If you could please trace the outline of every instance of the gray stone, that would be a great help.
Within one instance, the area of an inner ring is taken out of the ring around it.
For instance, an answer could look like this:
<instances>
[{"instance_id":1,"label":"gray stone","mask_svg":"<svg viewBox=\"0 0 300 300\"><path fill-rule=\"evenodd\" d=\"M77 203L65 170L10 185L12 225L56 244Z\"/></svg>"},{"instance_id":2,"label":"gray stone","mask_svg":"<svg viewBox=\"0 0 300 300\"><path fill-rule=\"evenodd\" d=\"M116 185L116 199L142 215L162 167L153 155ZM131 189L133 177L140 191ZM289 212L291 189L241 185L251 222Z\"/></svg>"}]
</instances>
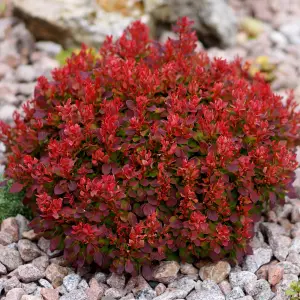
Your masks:
<instances>
[{"instance_id":1,"label":"gray stone","mask_svg":"<svg viewBox=\"0 0 300 300\"><path fill-rule=\"evenodd\" d=\"M45 52L50 56L54 57L62 51L63 49L61 45L50 41L40 41L35 44L37 50L44 52Z\"/></svg>"},{"instance_id":2,"label":"gray stone","mask_svg":"<svg viewBox=\"0 0 300 300\"><path fill-rule=\"evenodd\" d=\"M284 271L284 274L293 274L299 276L300 274L300 267L294 264L289 261L284 261L279 263L278 262L278 267L279 266L283 267Z\"/></svg>"},{"instance_id":3,"label":"gray stone","mask_svg":"<svg viewBox=\"0 0 300 300\"><path fill-rule=\"evenodd\" d=\"M15 13L18 17L25 18L30 29L37 39L50 40L68 47L77 46L84 43L90 46L100 47L107 35L112 35L119 38L123 31L135 18L130 16L124 16L117 12L107 12L98 5L93 0L57 0L53 1L41 0L37 1L33 0L12 0L15 7ZM144 16L144 20L148 20L147 16Z\"/></svg>"},{"instance_id":4,"label":"gray stone","mask_svg":"<svg viewBox=\"0 0 300 300\"><path fill-rule=\"evenodd\" d=\"M18 249L22 259L26 262L29 262L41 255L41 251L38 249L37 245L30 241L26 239L20 239L18 243Z\"/></svg>"},{"instance_id":5,"label":"gray stone","mask_svg":"<svg viewBox=\"0 0 300 300\"><path fill-rule=\"evenodd\" d=\"M281 26L280 25L279 31L286 36L290 43L297 45L299 45L300 43L300 22L298 21L296 22L286 23Z\"/></svg>"},{"instance_id":6,"label":"gray stone","mask_svg":"<svg viewBox=\"0 0 300 300\"><path fill-rule=\"evenodd\" d=\"M13 114L16 109L16 107L10 104L5 104L1 106L0 107L0 120L5 121L12 121L13 117L12 119Z\"/></svg>"},{"instance_id":7,"label":"gray stone","mask_svg":"<svg viewBox=\"0 0 300 300\"><path fill-rule=\"evenodd\" d=\"M32 264L36 266L39 269L43 271L48 267L49 263L49 258L47 256L43 255L43 256L38 257L32 261Z\"/></svg>"},{"instance_id":8,"label":"gray stone","mask_svg":"<svg viewBox=\"0 0 300 300\"><path fill-rule=\"evenodd\" d=\"M48 258L51 258L59 255L61 251L57 250L53 251L50 250L50 240L46 240L45 238L41 237L38 241L38 247L50 257Z\"/></svg>"},{"instance_id":9,"label":"gray stone","mask_svg":"<svg viewBox=\"0 0 300 300\"><path fill-rule=\"evenodd\" d=\"M245 296L244 292L243 291L240 287L234 287L226 296L226 300L232 300L239 299L244 296Z\"/></svg>"},{"instance_id":10,"label":"gray stone","mask_svg":"<svg viewBox=\"0 0 300 300\"><path fill-rule=\"evenodd\" d=\"M32 282L33 283L22 283L22 287L26 294L33 294L36 290L38 286L36 285L38 284L36 284Z\"/></svg>"},{"instance_id":11,"label":"gray stone","mask_svg":"<svg viewBox=\"0 0 300 300\"><path fill-rule=\"evenodd\" d=\"M232 287L237 287L244 288L245 284L249 282L254 282L257 280L257 276L251 272L245 271L239 271L241 272L230 273L229 277L229 281Z\"/></svg>"},{"instance_id":12,"label":"gray stone","mask_svg":"<svg viewBox=\"0 0 300 300\"><path fill-rule=\"evenodd\" d=\"M40 285L41 286L45 288L52 288L53 290L53 287L51 283L45 279L41 279L38 281Z\"/></svg>"},{"instance_id":13,"label":"gray stone","mask_svg":"<svg viewBox=\"0 0 300 300\"><path fill-rule=\"evenodd\" d=\"M280 32L276 31L272 31L270 34L270 39L275 46L279 48L284 48L288 43L288 41L285 35Z\"/></svg>"},{"instance_id":14,"label":"gray stone","mask_svg":"<svg viewBox=\"0 0 300 300\"><path fill-rule=\"evenodd\" d=\"M88 300L86 293L81 289L76 289L66 294L61 297L60 296L60 300Z\"/></svg>"},{"instance_id":15,"label":"gray stone","mask_svg":"<svg viewBox=\"0 0 300 300\"><path fill-rule=\"evenodd\" d=\"M261 231L267 235L268 239L270 239L270 237L275 237L281 235L289 235L289 232L288 232L281 226L277 224L273 223L262 222L261 224L260 222L260 227Z\"/></svg>"},{"instance_id":16,"label":"gray stone","mask_svg":"<svg viewBox=\"0 0 300 300\"><path fill-rule=\"evenodd\" d=\"M74 274L70 274L65 277L64 276L63 283L67 290L69 292L77 288L78 285L81 279L82 278L78 275L73 273Z\"/></svg>"},{"instance_id":17,"label":"gray stone","mask_svg":"<svg viewBox=\"0 0 300 300\"><path fill-rule=\"evenodd\" d=\"M6 294L6 298L4 299L9 300L21 300L22 296L25 295L25 291L21 288L13 288L15 289L12 289Z\"/></svg>"},{"instance_id":18,"label":"gray stone","mask_svg":"<svg viewBox=\"0 0 300 300\"><path fill-rule=\"evenodd\" d=\"M17 215L15 218L17 222L19 230L19 236L21 239L23 232L30 230L29 229L29 221L23 216L24 215L18 214ZM17 89L17 86L16 87Z\"/></svg>"},{"instance_id":19,"label":"gray stone","mask_svg":"<svg viewBox=\"0 0 300 300\"><path fill-rule=\"evenodd\" d=\"M262 248L258 248L253 251L253 255L248 255L245 260L244 265L244 270L249 271L253 273L255 273L260 267L261 266L270 262L272 257L272 250L270 249Z\"/></svg>"},{"instance_id":20,"label":"gray stone","mask_svg":"<svg viewBox=\"0 0 300 300\"><path fill-rule=\"evenodd\" d=\"M19 253L17 250L7 248L7 247L0 246L0 262L4 265L5 265L9 272L19 267L23 262Z\"/></svg>"},{"instance_id":21,"label":"gray stone","mask_svg":"<svg viewBox=\"0 0 300 300\"><path fill-rule=\"evenodd\" d=\"M188 295L186 299L189 300L225 300L225 297L217 284L213 281L209 280L206 280L202 282L198 281L196 285L196 291L192 292Z\"/></svg>"},{"instance_id":22,"label":"gray stone","mask_svg":"<svg viewBox=\"0 0 300 300\"><path fill-rule=\"evenodd\" d=\"M21 283L16 276L12 276L11 278L6 280L2 283L2 287L3 287L6 293L10 290L14 288L20 288L22 287Z\"/></svg>"},{"instance_id":23,"label":"gray stone","mask_svg":"<svg viewBox=\"0 0 300 300\"><path fill-rule=\"evenodd\" d=\"M262 300L266 299L267 300L272 298L273 294L271 290L270 285L266 280L262 279L261 279L254 282L250 282L245 285L245 289L246 293L254 297L255 300Z\"/></svg>"},{"instance_id":24,"label":"gray stone","mask_svg":"<svg viewBox=\"0 0 300 300\"><path fill-rule=\"evenodd\" d=\"M125 286L125 276L123 275L119 275L115 273L112 273L107 280L107 284L113 288L119 289L123 289Z\"/></svg>"},{"instance_id":25,"label":"gray stone","mask_svg":"<svg viewBox=\"0 0 300 300\"><path fill-rule=\"evenodd\" d=\"M88 288L89 286L86 280L84 279L82 279L78 285L77 288L79 289L83 289L84 290Z\"/></svg>"},{"instance_id":26,"label":"gray stone","mask_svg":"<svg viewBox=\"0 0 300 300\"><path fill-rule=\"evenodd\" d=\"M0 275L4 275L7 274L7 270L5 266L1 263L0 264Z\"/></svg>"},{"instance_id":27,"label":"gray stone","mask_svg":"<svg viewBox=\"0 0 300 300\"><path fill-rule=\"evenodd\" d=\"M96 272L98 273L95 273L94 277L97 281L99 283L105 283L107 278L107 275L101 272Z\"/></svg>"},{"instance_id":28,"label":"gray stone","mask_svg":"<svg viewBox=\"0 0 300 300\"><path fill-rule=\"evenodd\" d=\"M34 66L26 65L20 65L16 70L16 77L18 81L23 82L31 82L35 80L36 78L35 71L33 67Z\"/></svg>"},{"instance_id":29,"label":"gray stone","mask_svg":"<svg viewBox=\"0 0 300 300\"><path fill-rule=\"evenodd\" d=\"M195 284L196 284L194 280L188 278L188 277L185 277L178 279L173 282L167 286L170 288L176 288L186 292L186 295L181 297L183 297L183 298L195 288Z\"/></svg>"},{"instance_id":30,"label":"gray stone","mask_svg":"<svg viewBox=\"0 0 300 300\"><path fill-rule=\"evenodd\" d=\"M299 255L300 251L300 237L295 237L292 241L291 245L290 246L289 250L290 254L292 252L298 253Z\"/></svg>"},{"instance_id":31,"label":"gray stone","mask_svg":"<svg viewBox=\"0 0 300 300\"><path fill-rule=\"evenodd\" d=\"M34 82L32 83L19 83L18 86L18 93L22 94L26 96L30 96L33 95L34 89L36 85L36 83Z\"/></svg>"},{"instance_id":32,"label":"gray stone","mask_svg":"<svg viewBox=\"0 0 300 300\"><path fill-rule=\"evenodd\" d=\"M280 261L284 261L286 258L289 252L289 248L291 244L291 239L288 237L283 235L280 235L276 236L270 236L269 240L269 244L271 248L273 251L274 256Z\"/></svg>"},{"instance_id":33,"label":"gray stone","mask_svg":"<svg viewBox=\"0 0 300 300\"><path fill-rule=\"evenodd\" d=\"M39 280L45 276L45 273L32 264L26 264L18 267L17 271L18 277L21 281L27 283Z\"/></svg>"},{"instance_id":34,"label":"gray stone","mask_svg":"<svg viewBox=\"0 0 300 300\"><path fill-rule=\"evenodd\" d=\"M13 237L8 233L1 231L0 232L0 245L6 246L12 243L13 241Z\"/></svg>"},{"instance_id":35,"label":"gray stone","mask_svg":"<svg viewBox=\"0 0 300 300\"><path fill-rule=\"evenodd\" d=\"M187 293L183 290L177 289L179 288L174 288L168 287L164 293L152 299L155 300L173 300L179 298L183 298L189 293Z\"/></svg>"},{"instance_id":36,"label":"gray stone","mask_svg":"<svg viewBox=\"0 0 300 300\"><path fill-rule=\"evenodd\" d=\"M114 288L110 288L106 290L104 295L107 297L110 297L114 299L115 298L122 298L120 297L124 296L124 291L120 289ZM140 299L143 300L147 300L145 299Z\"/></svg>"}]
</instances>

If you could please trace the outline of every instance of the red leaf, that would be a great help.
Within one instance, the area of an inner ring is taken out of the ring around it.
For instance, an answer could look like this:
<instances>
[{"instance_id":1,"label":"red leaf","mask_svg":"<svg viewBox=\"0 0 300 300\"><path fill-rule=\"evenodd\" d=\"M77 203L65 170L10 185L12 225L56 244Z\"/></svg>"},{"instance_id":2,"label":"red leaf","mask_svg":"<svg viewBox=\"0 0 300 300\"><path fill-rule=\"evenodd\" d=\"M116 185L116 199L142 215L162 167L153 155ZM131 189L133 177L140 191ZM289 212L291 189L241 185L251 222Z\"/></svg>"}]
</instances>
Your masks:
<instances>
[{"instance_id":1,"label":"red leaf","mask_svg":"<svg viewBox=\"0 0 300 300\"><path fill-rule=\"evenodd\" d=\"M63 194L65 192L60 185L61 184L57 184L54 189L54 194L57 195Z\"/></svg>"},{"instance_id":2,"label":"red leaf","mask_svg":"<svg viewBox=\"0 0 300 300\"><path fill-rule=\"evenodd\" d=\"M51 239L50 244L50 250L53 251L57 249L59 245L61 240L61 236L56 236L58 237L53 237L55 238Z\"/></svg>"},{"instance_id":3,"label":"red leaf","mask_svg":"<svg viewBox=\"0 0 300 300\"><path fill-rule=\"evenodd\" d=\"M24 185L20 183L16 182L14 183L13 183L10 189L10 193L17 193L21 191L23 189Z\"/></svg>"},{"instance_id":4,"label":"red leaf","mask_svg":"<svg viewBox=\"0 0 300 300\"><path fill-rule=\"evenodd\" d=\"M110 173L111 169L111 165L109 164L103 164L102 167L102 172L104 175L108 175Z\"/></svg>"},{"instance_id":5,"label":"red leaf","mask_svg":"<svg viewBox=\"0 0 300 300\"><path fill-rule=\"evenodd\" d=\"M152 278L152 271L150 267L151 266L145 265L143 265L142 269L142 273L143 277L147 280L151 280Z\"/></svg>"},{"instance_id":6,"label":"red leaf","mask_svg":"<svg viewBox=\"0 0 300 300\"><path fill-rule=\"evenodd\" d=\"M95 252L94 255L94 261L100 266L102 265L103 261L103 257L102 253L98 252Z\"/></svg>"},{"instance_id":7,"label":"red leaf","mask_svg":"<svg viewBox=\"0 0 300 300\"><path fill-rule=\"evenodd\" d=\"M146 203L143 207L143 212L146 216L150 215L155 212L155 207L147 203L147 205Z\"/></svg>"},{"instance_id":8,"label":"red leaf","mask_svg":"<svg viewBox=\"0 0 300 300\"><path fill-rule=\"evenodd\" d=\"M134 271L134 267L133 263L129 260L127 260L125 266L125 271L128 273L132 273Z\"/></svg>"}]
</instances>

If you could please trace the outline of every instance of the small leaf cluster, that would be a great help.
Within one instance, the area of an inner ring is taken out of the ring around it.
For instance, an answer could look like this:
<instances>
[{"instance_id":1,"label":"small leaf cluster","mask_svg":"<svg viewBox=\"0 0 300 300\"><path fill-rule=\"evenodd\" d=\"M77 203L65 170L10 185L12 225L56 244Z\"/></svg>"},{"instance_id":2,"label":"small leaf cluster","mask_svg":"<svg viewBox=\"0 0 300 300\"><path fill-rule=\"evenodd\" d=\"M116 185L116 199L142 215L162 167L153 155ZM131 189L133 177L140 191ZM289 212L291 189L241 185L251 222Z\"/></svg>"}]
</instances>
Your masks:
<instances>
[{"instance_id":1,"label":"small leaf cluster","mask_svg":"<svg viewBox=\"0 0 300 300\"><path fill-rule=\"evenodd\" d=\"M73 54L64 66L52 72L53 79L39 78L33 99L23 106L24 118L15 112L13 127L1 122L0 138L8 148L8 163L5 176L14 180L11 192L25 191L25 200L37 217L30 224L36 231L51 239L51 249L63 249L65 258L80 266L95 262L100 266L119 273L125 272L135 274L141 271L147 277L153 264L166 258L191 262L203 257L241 259L245 253L250 253L249 242L253 234L253 227L262 210L270 205L280 201L291 188L297 163L294 148L299 141L300 114L295 111L296 106L291 93L284 106L280 96L274 94L261 76L249 77L249 70L237 60L230 63L218 58L210 60L205 52L196 52L197 37L188 18L181 18L174 29L178 39L169 39L163 44L150 40L148 28L140 22L133 23L117 41L108 36L98 55L84 47L79 54Z\"/></svg>"},{"instance_id":2,"label":"small leaf cluster","mask_svg":"<svg viewBox=\"0 0 300 300\"><path fill-rule=\"evenodd\" d=\"M24 192L14 193L10 193L10 189L12 185L12 181L11 180L3 183L4 186L0 187L0 223L5 219L9 217L14 217L18 214L24 215L27 219L31 219L32 215L30 209L23 204L24 194ZM1 181L4 178L0 178Z\"/></svg>"},{"instance_id":3,"label":"small leaf cluster","mask_svg":"<svg viewBox=\"0 0 300 300\"><path fill-rule=\"evenodd\" d=\"M300 298L300 281L296 282L292 282L289 288L289 289L286 290L286 295L290 297L288 298L291 300L299 300Z\"/></svg>"}]
</instances>

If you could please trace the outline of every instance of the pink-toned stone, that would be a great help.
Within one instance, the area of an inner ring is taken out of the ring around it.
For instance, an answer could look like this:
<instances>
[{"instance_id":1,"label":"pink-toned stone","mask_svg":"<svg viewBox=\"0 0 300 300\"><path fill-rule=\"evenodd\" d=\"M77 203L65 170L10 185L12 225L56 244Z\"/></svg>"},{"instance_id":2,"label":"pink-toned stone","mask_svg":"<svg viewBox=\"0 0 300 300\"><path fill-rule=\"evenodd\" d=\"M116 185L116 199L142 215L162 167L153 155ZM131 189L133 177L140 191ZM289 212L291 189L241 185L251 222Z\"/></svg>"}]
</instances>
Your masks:
<instances>
[{"instance_id":1,"label":"pink-toned stone","mask_svg":"<svg viewBox=\"0 0 300 300\"><path fill-rule=\"evenodd\" d=\"M193 266L192 264L186 263L181 263L180 266L180 271L182 274L189 275L194 275L198 274L198 269Z\"/></svg>"},{"instance_id":2,"label":"pink-toned stone","mask_svg":"<svg viewBox=\"0 0 300 300\"><path fill-rule=\"evenodd\" d=\"M43 256L38 257L33 260L32 263L34 265L39 269L41 270L45 270L49 265L49 258L47 256L43 255Z\"/></svg>"},{"instance_id":3,"label":"pink-toned stone","mask_svg":"<svg viewBox=\"0 0 300 300\"><path fill-rule=\"evenodd\" d=\"M257 279L263 279L267 280L268 277L269 265L264 265L260 267L256 272Z\"/></svg>"},{"instance_id":4,"label":"pink-toned stone","mask_svg":"<svg viewBox=\"0 0 300 300\"><path fill-rule=\"evenodd\" d=\"M69 264L66 259L62 256L58 256L58 257L51 258L50 261L52 263L54 263L61 266L65 267L69 265Z\"/></svg>"},{"instance_id":5,"label":"pink-toned stone","mask_svg":"<svg viewBox=\"0 0 300 300\"><path fill-rule=\"evenodd\" d=\"M31 240L24 239L22 239L18 241L18 249L22 259L26 262L27 262L31 261L41 255L41 251L38 249L37 245L30 241Z\"/></svg>"},{"instance_id":6,"label":"pink-toned stone","mask_svg":"<svg viewBox=\"0 0 300 300\"><path fill-rule=\"evenodd\" d=\"M39 236L39 234L37 234L33 231L35 230L28 230L30 231L25 231L22 233L22 237L29 240L34 241L38 240Z\"/></svg>"},{"instance_id":7,"label":"pink-toned stone","mask_svg":"<svg viewBox=\"0 0 300 300\"><path fill-rule=\"evenodd\" d=\"M269 267L268 276L268 280L271 285L274 286L280 282L283 276L284 272L284 271L283 267L276 265L272 265Z\"/></svg>"},{"instance_id":8,"label":"pink-toned stone","mask_svg":"<svg viewBox=\"0 0 300 300\"><path fill-rule=\"evenodd\" d=\"M90 287L85 291L87 295L89 300L95 300L102 299L100 298L104 295L105 291L104 287L99 284L95 278L92 278L89 283Z\"/></svg>"},{"instance_id":9,"label":"pink-toned stone","mask_svg":"<svg viewBox=\"0 0 300 300\"><path fill-rule=\"evenodd\" d=\"M51 282L54 287L55 288L61 285L63 281L63 279L68 273L68 269L64 267L51 263L47 268L45 272L46 278Z\"/></svg>"},{"instance_id":10,"label":"pink-toned stone","mask_svg":"<svg viewBox=\"0 0 300 300\"><path fill-rule=\"evenodd\" d=\"M162 262L154 269L153 274L153 278L157 281L166 284L168 284L174 281L177 277L178 271L179 273L180 265L175 261L166 261Z\"/></svg>"},{"instance_id":11,"label":"pink-toned stone","mask_svg":"<svg viewBox=\"0 0 300 300\"><path fill-rule=\"evenodd\" d=\"M17 242L19 238L19 230L17 222L15 218L11 217L4 220L3 221L1 225L1 231L8 233L10 236L11 234L12 240L13 242Z\"/></svg>"},{"instance_id":12,"label":"pink-toned stone","mask_svg":"<svg viewBox=\"0 0 300 300\"><path fill-rule=\"evenodd\" d=\"M160 283L155 287L155 289L156 295L159 296L165 292L166 290L166 286L164 284Z\"/></svg>"},{"instance_id":13,"label":"pink-toned stone","mask_svg":"<svg viewBox=\"0 0 300 300\"><path fill-rule=\"evenodd\" d=\"M13 239L12 235L6 232L2 231L0 231L0 244L4 246L8 245L12 243L13 243Z\"/></svg>"},{"instance_id":14,"label":"pink-toned stone","mask_svg":"<svg viewBox=\"0 0 300 300\"><path fill-rule=\"evenodd\" d=\"M59 298L59 294L58 290L54 289L46 288L42 288L40 292L42 297L43 297L44 300L58 300Z\"/></svg>"},{"instance_id":15,"label":"pink-toned stone","mask_svg":"<svg viewBox=\"0 0 300 300\"><path fill-rule=\"evenodd\" d=\"M113 288L119 289L123 289L125 285L125 276L123 275L119 275L113 272L107 280L107 284Z\"/></svg>"},{"instance_id":16,"label":"pink-toned stone","mask_svg":"<svg viewBox=\"0 0 300 300\"><path fill-rule=\"evenodd\" d=\"M224 295L226 295L230 293L232 289L231 286L232 285L228 282L230 281L224 280L223 281L219 283L219 286Z\"/></svg>"}]
</instances>

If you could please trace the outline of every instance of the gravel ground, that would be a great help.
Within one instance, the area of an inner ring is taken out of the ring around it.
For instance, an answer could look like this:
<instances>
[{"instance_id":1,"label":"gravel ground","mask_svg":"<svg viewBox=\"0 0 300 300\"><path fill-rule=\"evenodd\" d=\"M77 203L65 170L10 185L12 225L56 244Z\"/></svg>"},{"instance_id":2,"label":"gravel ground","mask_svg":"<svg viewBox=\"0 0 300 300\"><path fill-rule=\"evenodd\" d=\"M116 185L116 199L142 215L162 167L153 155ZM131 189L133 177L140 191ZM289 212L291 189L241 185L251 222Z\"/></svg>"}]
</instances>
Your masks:
<instances>
[{"instance_id":1,"label":"gravel ground","mask_svg":"<svg viewBox=\"0 0 300 300\"><path fill-rule=\"evenodd\" d=\"M135 300L231 300L235 299L248 300L288 299L284 293L292 281L298 281L300 273L300 199L287 199L285 205L272 211L257 224L255 237L252 242L254 254L246 257L242 265L233 267L223 260L215 265L201 260L195 265L162 262L153 273L153 280L147 282L143 277L127 278L113 274L106 274L85 268L77 270L68 268L60 252L51 252L47 241L37 236L27 228L28 221L19 215L15 218L9 218L2 223L0 234L0 299L11 300L36 300L40 299L53 300L110 299ZM276 79L271 84L276 93L284 94L286 89L295 88L296 99L300 98L300 2L289 0L229 0L238 15L240 26L235 47L224 49L213 48L207 49L210 56L220 56L231 60L238 55L244 60L255 61L258 57L267 56L270 62L277 67L272 72ZM59 66L54 56L61 51L61 46L52 42L36 42L22 22L11 16L0 18L0 119L11 123L13 111L17 109L32 95L37 77L41 75L49 76L52 68ZM297 176L296 186L300 191L300 176ZM0 164L4 162L4 155L0 154ZM260 21L249 19L249 16L259 19ZM1 145L0 153L5 149Z\"/></svg>"}]
</instances>

